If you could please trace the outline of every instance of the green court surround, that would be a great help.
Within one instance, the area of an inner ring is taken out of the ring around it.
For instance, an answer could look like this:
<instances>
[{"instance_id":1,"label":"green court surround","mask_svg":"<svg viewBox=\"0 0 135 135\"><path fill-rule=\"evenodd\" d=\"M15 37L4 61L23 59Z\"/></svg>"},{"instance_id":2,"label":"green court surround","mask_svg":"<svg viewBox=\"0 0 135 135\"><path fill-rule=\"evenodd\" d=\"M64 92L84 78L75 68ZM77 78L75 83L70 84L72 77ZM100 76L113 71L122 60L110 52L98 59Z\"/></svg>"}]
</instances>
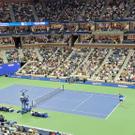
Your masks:
<instances>
[{"instance_id":1,"label":"green court surround","mask_svg":"<svg viewBox=\"0 0 135 135\"><path fill-rule=\"evenodd\" d=\"M40 111L46 112L49 114L49 118L45 119L33 117L30 116L30 114L21 115L16 113L6 113L0 112L0 114L4 115L6 119L10 120L14 120L18 122L19 124L32 126L42 128L61 131L66 133L70 133L74 135L135 135L135 89L119 88L97 86L78 84L66 84L65 82L65 89L76 90L81 91L83 90L89 92L95 92L112 94L116 94L120 93L127 97L126 98L124 102L115 110L109 118L105 120L103 119L99 119L91 117L76 115L69 114L58 112L53 112L46 110L37 110ZM0 77L0 89L14 84L21 84L37 86L53 87L54 88L58 87L62 85L62 83L56 82L50 82L33 80L21 79L16 79L10 78ZM20 107L13 106L15 107L13 108L19 109ZM10 97L10 92L9 95Z\"/></svg>"}]
</instances>

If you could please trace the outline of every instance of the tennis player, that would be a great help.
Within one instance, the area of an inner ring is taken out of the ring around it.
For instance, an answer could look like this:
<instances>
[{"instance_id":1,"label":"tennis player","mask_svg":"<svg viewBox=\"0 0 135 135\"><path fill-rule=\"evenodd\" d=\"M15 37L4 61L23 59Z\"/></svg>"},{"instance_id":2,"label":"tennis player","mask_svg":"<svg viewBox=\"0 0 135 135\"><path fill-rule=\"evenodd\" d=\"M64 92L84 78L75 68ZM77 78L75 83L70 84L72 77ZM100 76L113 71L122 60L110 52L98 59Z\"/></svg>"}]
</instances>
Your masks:
<instances>
[{"instance_id":1,"label":"tennis player","mask_svg":"<svg viewBox=\"0 0 135 135\"><path fill-rule=\"evenodd\" d=\"M123 102L124 98L124 96L123 95L119 93L119 101L122 102Z\"/></svg>"}]
</instances>

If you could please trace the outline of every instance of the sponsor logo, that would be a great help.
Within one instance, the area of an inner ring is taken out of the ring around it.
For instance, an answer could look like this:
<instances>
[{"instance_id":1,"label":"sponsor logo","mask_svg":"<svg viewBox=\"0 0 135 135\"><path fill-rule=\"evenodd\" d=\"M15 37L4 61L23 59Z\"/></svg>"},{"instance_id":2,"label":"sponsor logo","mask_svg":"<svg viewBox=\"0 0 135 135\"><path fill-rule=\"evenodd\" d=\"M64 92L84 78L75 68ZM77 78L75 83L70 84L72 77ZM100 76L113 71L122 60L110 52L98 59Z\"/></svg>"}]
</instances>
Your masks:
<instances>
[{"instance_id":1,"label":"sponsor logo","mask_svg":"<svg viewBox=\"0 0 135 135\"><path fill-rule=\"evenodd\" d=\"M92 83L92 85L102 85L102 83Z\"/></svg>"},{"instance_id":2,"label":"sponsor logo","mask_svg":"<svg viewBox=\"0 0 135 135\"><path fill-rule=\"evenodd\" d=\"M129 87L126 85L118 85L118 87L127 88Z\"/></svg>"},{"instance_id":3,"label":"sponsor logo","mask_svg":"<svg viewBox=\"0 0 135 135\"><path fill-rule=\"evenodd\" d=\"M59 81L59 79L54 78L50 78L50 81Z\"/></svg>"},{"instance_id":4,"label":"sponsor logo","mask_svg":"<svg viewBox=\"0 0 135 135\"><path fill-rule=\"evenodd\" d=\"M14 64L8 64L9 67L14 66Z\"/></svg>"}]
</instances>

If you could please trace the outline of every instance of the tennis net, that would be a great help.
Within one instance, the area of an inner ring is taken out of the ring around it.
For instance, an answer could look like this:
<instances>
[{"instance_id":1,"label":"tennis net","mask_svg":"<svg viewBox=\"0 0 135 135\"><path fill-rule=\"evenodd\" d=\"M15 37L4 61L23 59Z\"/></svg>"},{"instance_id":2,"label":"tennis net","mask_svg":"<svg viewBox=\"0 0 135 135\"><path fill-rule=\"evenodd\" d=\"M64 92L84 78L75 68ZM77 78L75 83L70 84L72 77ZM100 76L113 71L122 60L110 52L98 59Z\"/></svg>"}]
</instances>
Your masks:
<instances>
[{"instance_id":1,"label":"tennis net","mask_svg":"<svg viewBox=\"0 0 135 135\"><path fill-rule=\"evenodd\" d=\"M44 95L34 100L33 99L32 106L35 107L41 103L44 102L49 99L61 92L65 90L62 88L58 88L51 91L52 92L47 93Z\"/></svg>"}]
</instances>

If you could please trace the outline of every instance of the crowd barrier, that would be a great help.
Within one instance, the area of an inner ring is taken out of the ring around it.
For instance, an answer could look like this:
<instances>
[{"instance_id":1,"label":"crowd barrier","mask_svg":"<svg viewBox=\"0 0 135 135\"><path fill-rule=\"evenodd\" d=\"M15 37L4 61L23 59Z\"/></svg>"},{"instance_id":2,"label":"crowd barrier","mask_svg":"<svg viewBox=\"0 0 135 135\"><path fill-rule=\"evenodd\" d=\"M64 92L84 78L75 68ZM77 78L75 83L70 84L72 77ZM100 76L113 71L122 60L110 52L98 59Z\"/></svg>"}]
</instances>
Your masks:
<instances>
[{"instance_id":1,"label":"crowd barrier","mask_svg":"<svg viewBox=\"0 0 135 135\"><path fill-rule=\"evenodd\" d=\"M122 84L112 83L97 82L90 81L86 81L85 83L82 81L78 81L74 83L83 84L93 85L100 86L106 86L115 87L124 88L128 88L135 89L135 85ZM48 81L61 82L65 82L66 84L66 79L59 79L55 78L41 77L26 76L11 75L8 76L13 78L28 79L37 80Z\"/></svg>"}]
</instances>

